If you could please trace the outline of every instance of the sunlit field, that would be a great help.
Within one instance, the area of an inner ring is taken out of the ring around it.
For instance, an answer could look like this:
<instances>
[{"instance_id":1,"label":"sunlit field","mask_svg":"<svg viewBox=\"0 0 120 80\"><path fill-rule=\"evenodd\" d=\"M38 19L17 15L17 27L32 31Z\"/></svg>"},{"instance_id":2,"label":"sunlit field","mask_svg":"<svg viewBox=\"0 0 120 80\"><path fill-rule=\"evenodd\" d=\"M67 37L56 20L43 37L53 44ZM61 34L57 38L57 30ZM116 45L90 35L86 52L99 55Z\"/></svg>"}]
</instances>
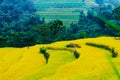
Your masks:
<instances>
[{"instance_id":1,"label":"sunlit field","mask_svg":"<svg viewBox=\"0 0 120 80\"><path fill-rule=\"evenodd\" d=\"M120 78L120 54L119 56L120 50L120 41L112 37L101 37L97 38L81 39L70 41L63 41L57 42L50 44L43 45L43 44L32 46L30 48L26 47L22 48L9 48L11 47L5 48L0 48L0 80L119 80ZM112 53L107 50L100 48L89 46L85 44L88 42L106 45L111 48L114 48L118 55L117 57L112 57ZM40 53L40 47L43 47L41 46L55 48L58 50L47 49L47 53L51 54L47 64L46 63L45 59L42 53ZM81 56L77 59L74 57L73 53L67 50L68 49L77 50L80 55ZM65 46L71 43L76 44L80 46L82 47L80 48L68 48ZM66 50L59 50L61 48Z\"/></svg>"},{"instance_id":2,"label":"sunlit field","mask_svg":"<svg viewBox=\"0 0 120 80\"><path fill-rule=\"evenodd\" d=\"M0 80L120 80L120 0L0 0Z\"/></svg>"}]
</instances>

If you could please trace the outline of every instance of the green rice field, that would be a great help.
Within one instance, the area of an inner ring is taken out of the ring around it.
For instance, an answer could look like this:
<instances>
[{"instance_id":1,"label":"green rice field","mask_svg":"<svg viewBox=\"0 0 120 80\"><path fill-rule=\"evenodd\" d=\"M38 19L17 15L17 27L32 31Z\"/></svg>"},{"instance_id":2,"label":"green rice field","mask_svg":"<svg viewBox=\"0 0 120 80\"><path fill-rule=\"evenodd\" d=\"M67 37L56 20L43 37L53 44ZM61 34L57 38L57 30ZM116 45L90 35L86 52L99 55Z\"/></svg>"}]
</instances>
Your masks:
<instances>
[{"instance_id":1,"label":"green rice field","mask_svg":"<svg viewBox=\"0 0 120 80\"><path fill-rule=\"evenodd\" d=\"M38 13L41 17L45 17L46 22L48 22L52 20L56 20L57 19L62 20L65 26L68 26L72 23L77 23L78 22L79 14L79 10L82 10L79 8L47 8L37 11L37 15Z\"/></svg>"}]
</instances>

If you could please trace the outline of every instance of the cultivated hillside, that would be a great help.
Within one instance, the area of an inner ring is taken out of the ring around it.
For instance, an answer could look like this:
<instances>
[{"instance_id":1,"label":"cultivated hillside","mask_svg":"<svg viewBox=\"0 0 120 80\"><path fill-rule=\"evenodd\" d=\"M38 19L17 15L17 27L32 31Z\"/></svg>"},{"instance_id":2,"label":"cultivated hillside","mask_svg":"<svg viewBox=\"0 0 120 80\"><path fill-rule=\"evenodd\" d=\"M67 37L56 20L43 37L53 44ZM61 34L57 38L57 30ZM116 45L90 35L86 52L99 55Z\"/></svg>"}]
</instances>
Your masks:
<instances>
[{"instance_id":1,"label":"cultivated hillside","mask_svg":"<svg viewBox=\"0 0 120 80\"><path fill-rule=\"evenodd\" d=\"M26 47L22 48L0 48L0 80L119 80L120 78L120 54L119 56L120 50L120 42L119 38L107 37L101 37L97 38L81 39L70 41L62 41L44 45L42 44L30 47L31 48ZM46 52L50 54L50 55L47 65L44 56L42 53L38 53L40 52L40 47L44 47L48 48ZM79 58L76 59L74 54L73 54L75 50L80 54ZM72 44L72 48L70 47L65 47L70 44ZM86 44L87 42L87 46ZM114 55L115 53L115 57Z\"/></svg>"}]
</instances>

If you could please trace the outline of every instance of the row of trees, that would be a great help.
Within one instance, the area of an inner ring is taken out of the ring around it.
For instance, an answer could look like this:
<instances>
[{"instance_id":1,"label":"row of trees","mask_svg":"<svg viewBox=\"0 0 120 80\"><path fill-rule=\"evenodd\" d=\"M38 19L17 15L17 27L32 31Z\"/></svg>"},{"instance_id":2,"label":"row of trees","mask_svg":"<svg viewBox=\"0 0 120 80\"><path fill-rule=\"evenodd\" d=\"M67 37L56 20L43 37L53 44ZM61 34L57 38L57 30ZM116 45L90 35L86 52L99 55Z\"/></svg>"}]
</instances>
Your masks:
<instances>
[{"instance_id":1,"label":"row of trees","mask_svg":"<svg viewBox=\"0 0 120 80\"><path fill-rule=\"evenodd\" d=\"M120 17L119 19L120 15L120 7L118 7L115 9L113 11L111 5L107 5L109 6L94 7L93 7L87 11L87 15L83 12L85 11L80 11L79 19L78 24L74 24L72 23L70 27L71 31L72 29L73 37L71 38L85 38L90 37L105 36L117 36L119 35L119 31L118 33L116 30L114 30L107 25L97 18L97 16L101 16L108 20L108 22L111 22L109 23L114 24L120 26L120 19L119 21Z\"/></svg>"},{"instance_id":2,"label":"row of trees","mask_svg":"<svg viewBox=\"0 0 120 80\"><path fill-rule=\"evenodd\" d=\"M40 19L39 15L35 14L36 10L32 1L28 0L1 0L0 3L0 47L12 46L13 47L20 47L33 45L41 43L50 43L55 41L62 40L64 36L65 28L65 27L62 22L63 21L58 20L52 21L46 24L44 18Z\"/></svg>"}]
</instances>

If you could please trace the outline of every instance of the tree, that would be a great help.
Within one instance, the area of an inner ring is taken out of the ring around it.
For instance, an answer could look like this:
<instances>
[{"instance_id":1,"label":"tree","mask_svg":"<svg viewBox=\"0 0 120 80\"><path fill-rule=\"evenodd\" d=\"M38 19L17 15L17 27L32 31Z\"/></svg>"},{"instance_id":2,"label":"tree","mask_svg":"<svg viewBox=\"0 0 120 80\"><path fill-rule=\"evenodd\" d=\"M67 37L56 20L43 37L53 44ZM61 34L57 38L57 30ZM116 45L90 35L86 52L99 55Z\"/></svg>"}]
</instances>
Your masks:
<instances>
[{"instance_id":1,"label":"tree","mask_svg":"<svg viewBox=\"0 0 120 80\"><path fill-rule=\"evenodd\" d=\"M119 6L112 11L115 19L118 20L120 20L120 6Z\"/></svg>"},{"instance_id":2,"label":"tree","mask_svg":"<svg viewBox=\"0 0 120 80\"><path fill-rule=\"evenodd\" d=\"M103 0L95 0L97 4L101 5L99 6L103 5Z\"/></svg>"},{"instance_id":3,"label":"tree","mask_svg":"<svg viewBox=\"0 0 120 80\"><path fill-rule=\"evenodd\" d=\"M6 41L5 37L1 36L0 37L0 44L1 42L0 47L4 47L5 45L5 39Z\"/></svg>"},{"instance_id":4,"label":"tree","mask_svg":"<svg viewBox=\"0 0 120 80\"><path fill-rule=\"evenodd\" d=\"M0 0L0 29L1 27L0 31L0 35L3 37L5 37L5 40L2 40L1 38L0 43L1 43L0 46L10 46L21 47L26 45L30 45L34 43L27 43L32 40L33 41L34 41L32 37L32 35L33 33L28 34L27 32L30 32L32 28L32 26L38 24L38 23L41 24L41 21L38 15L34 13L36 12L36 10L34 6L34 5L31 0ZM6 44L1 44L4 43Z\"/></svg>"},{"instance_id":5,"label":"tree","mask_svg":"<svg viewBox=\"0 0 120 80\"><path fill-rule=\"evenodd\" d=\"M34 33L35 31L37 36L38 34L37 39L36 41L39 43L49 43L54 42L60 40L62 40L65 34L64 35L65 29L65 27L62 22L63 21L57 20L53 21L52 21L46 24L40 25L41 24L34 25L33 29Z\"/></svg>"}]
</instances>

